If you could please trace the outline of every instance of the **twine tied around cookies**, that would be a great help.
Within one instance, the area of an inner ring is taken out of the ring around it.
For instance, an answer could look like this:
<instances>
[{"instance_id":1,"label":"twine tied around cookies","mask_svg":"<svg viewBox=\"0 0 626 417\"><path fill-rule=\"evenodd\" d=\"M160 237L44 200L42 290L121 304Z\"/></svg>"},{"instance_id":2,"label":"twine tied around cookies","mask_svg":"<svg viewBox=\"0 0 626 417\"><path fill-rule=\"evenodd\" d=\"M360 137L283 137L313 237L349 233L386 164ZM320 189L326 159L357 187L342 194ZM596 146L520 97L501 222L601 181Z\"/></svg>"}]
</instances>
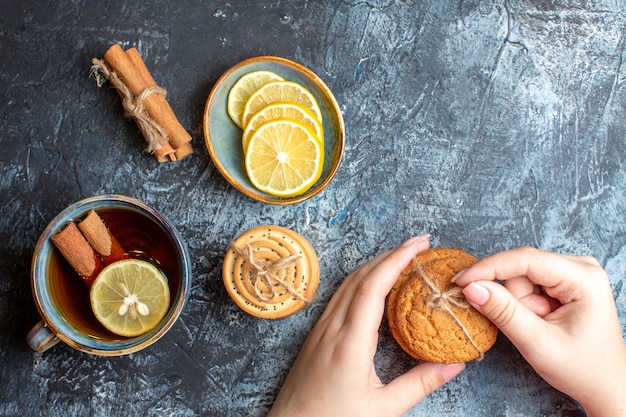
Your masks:
<instances>
[{"instance_id":1,"label":"twine tied around cookies","mask_svg":"<svg viewBox=\"0 0 626 417\"><path fill-rule=\"evenodd\" d=\"M275 282L282 286L293 296L298 299L307 303L311 301L300 294L288 283L278 276L279 272L295 264L301 257L300 255L292 255L272 261L255 258L251 245L246 242L244 251L231 242L231 249L244 258L244 260L250 264L250 277L254 287L257 297L261 300L267 302L275 298L277 294ZM266 296L260 288L261 283L266 286L271 290L270 296Z\"/></svg>"},{"instance_id":2,"label":"twine tied around cookies","mask_svg":"<svg viewBox=\"0 0 626 417\"><path fill-rule=\"evenodd\" d=\"M451 306L455 306L464 309L471 308L463 295L461 287L455 286L443 292L430 277L425 273L416 261L415 266L419 275L430 290L431 294L426 301L426 306L432 309L447 312L462 330L464 334L470 343L479 353L478 361L484 360L484 352L475 342L467 329L453 311Z\"/></svg>"}]
</instances>

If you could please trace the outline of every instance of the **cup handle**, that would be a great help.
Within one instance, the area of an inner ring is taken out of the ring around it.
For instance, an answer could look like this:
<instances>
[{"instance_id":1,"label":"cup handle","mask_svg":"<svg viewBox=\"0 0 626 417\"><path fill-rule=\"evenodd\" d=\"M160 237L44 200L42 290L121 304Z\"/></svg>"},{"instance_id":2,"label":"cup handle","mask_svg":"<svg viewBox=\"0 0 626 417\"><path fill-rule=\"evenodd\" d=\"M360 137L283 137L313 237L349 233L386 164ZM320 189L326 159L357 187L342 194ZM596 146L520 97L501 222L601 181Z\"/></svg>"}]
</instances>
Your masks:
<instances>
[{"instance_id":1,"label":"cup handle","mask_svg":"<svg viewBox=\"0 0 626 417\"><path fill-rule=\"evenodd\" d=\"M39 321L27 334L26 339L31 348L36 352L40 353L45 351L51 348L59 342L60 340L47 326L43 321Z\"/></svg>"}]
</instances>

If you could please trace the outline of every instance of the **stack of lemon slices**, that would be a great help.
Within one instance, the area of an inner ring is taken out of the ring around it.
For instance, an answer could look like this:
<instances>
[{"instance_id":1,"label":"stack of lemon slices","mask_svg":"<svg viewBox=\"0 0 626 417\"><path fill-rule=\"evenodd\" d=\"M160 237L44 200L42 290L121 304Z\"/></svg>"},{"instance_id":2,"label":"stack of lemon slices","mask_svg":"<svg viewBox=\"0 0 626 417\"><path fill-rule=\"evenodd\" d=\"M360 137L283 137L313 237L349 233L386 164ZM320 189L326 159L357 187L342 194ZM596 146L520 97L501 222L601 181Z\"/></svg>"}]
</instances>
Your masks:
<instances>
[{"instance_id":1,"label":"stack of lemon slices","mask_svg":"<svg viewBox=\"0 0 626 417\"><path fill-rule=\"evenodd\" d=\"M233 122L243 130L242 141L246 172L253 185L260 190L274 196L283 197L292 197L302 194L311 188L321 176L324 160L324 145L322 115L319 105L311 92L299 83L285 80L280 76L270 71L260 70L247 73L237 80L229 92L227 103L227 111Z\"/></svg>"}]
</instances>

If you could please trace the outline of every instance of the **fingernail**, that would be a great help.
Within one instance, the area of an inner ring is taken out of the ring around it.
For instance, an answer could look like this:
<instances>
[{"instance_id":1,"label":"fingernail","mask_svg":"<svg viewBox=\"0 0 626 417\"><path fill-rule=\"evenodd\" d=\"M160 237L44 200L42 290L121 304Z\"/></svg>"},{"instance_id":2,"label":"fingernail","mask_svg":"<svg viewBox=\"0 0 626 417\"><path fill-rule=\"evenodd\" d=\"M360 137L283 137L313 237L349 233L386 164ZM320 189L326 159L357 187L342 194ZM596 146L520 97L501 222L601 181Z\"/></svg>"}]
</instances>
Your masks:
<instances>
[{"instance_id":1,"label":"fingernail","mask_svg":"<svg viewBox=\"0 0 626 417\"><path fill-rule=\"evenodd\" d=\"M424 234L422 235L413 237L405 241L401 246L401 247L405 247L409 246L414 243L424 241L429 239L431 235L429 234Z\"/></svg>"},{"instance_id":2,"label":"fingernail","mask_svg":"<svg viewBox=\"0 0 626 417\"><path fill-rule=\"evenodd\" d=\"M489 299L491 294L487 288L476 282L472 282L462 289L463 293L468 301L474 304L481 306L485 304Z\"/></svg>"},{"instance_id":3,"label":"fingernail","mask_svg":"<svg viewBox=\"0 0 626 417\"><path fill-rule=\"evenodd\" d=\"M451 380L464 370L466 366L465 363L459 363L457 364L451 364L443 365L440 369L440 373L444 381L447 382Z\"/></svg>"},{"instance_id":4,"label":"fingernail","mask_svg":"<svg viewBox=\"0 0 626 417\"><path fill-rule=\"evenodd\" d=\"M454 283L458 278L464 274L467 269L467 268L460 271L451 279L451 283Z\"/></svg>"}]
</instances>

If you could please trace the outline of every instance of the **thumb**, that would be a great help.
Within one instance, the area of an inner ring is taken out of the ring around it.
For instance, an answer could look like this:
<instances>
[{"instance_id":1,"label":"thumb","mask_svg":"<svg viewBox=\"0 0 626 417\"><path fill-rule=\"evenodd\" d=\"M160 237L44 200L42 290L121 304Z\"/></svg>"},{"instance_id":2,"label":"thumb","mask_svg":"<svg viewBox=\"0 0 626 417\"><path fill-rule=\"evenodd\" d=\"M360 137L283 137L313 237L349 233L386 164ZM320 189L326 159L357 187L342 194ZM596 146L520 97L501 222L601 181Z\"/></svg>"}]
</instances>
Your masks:
<instances>
[{"instance_id":1,"label":"thumb","mask_svg":"<svg viewBox=\"0 0 626 417\"><path fill-rule=\"evenodd\" d=\"M448 365L428 362L423 362L413 368L404 374L392 381L384 387L387 397L385 402L388 413L391 408L402 416L414 406L447 382L454 378L465 369L465 363L452 364ZM388 415L395 415L395 413L391 413Z\"/></svg>"},{"instance_id":2,"label":"thumb","mask_svg":"<svg viewBox=\"0 0 626 417\"><path fill-rule=\"evenodd\" d=\"M503 286L493 281L474 281L462 289L467 300L472 306L495 324L523 354L532 351L531 347L536 343L536 336L544 331L541 327L546 325L544 321L521 302Z\"/></svg>"}]
</instances>

